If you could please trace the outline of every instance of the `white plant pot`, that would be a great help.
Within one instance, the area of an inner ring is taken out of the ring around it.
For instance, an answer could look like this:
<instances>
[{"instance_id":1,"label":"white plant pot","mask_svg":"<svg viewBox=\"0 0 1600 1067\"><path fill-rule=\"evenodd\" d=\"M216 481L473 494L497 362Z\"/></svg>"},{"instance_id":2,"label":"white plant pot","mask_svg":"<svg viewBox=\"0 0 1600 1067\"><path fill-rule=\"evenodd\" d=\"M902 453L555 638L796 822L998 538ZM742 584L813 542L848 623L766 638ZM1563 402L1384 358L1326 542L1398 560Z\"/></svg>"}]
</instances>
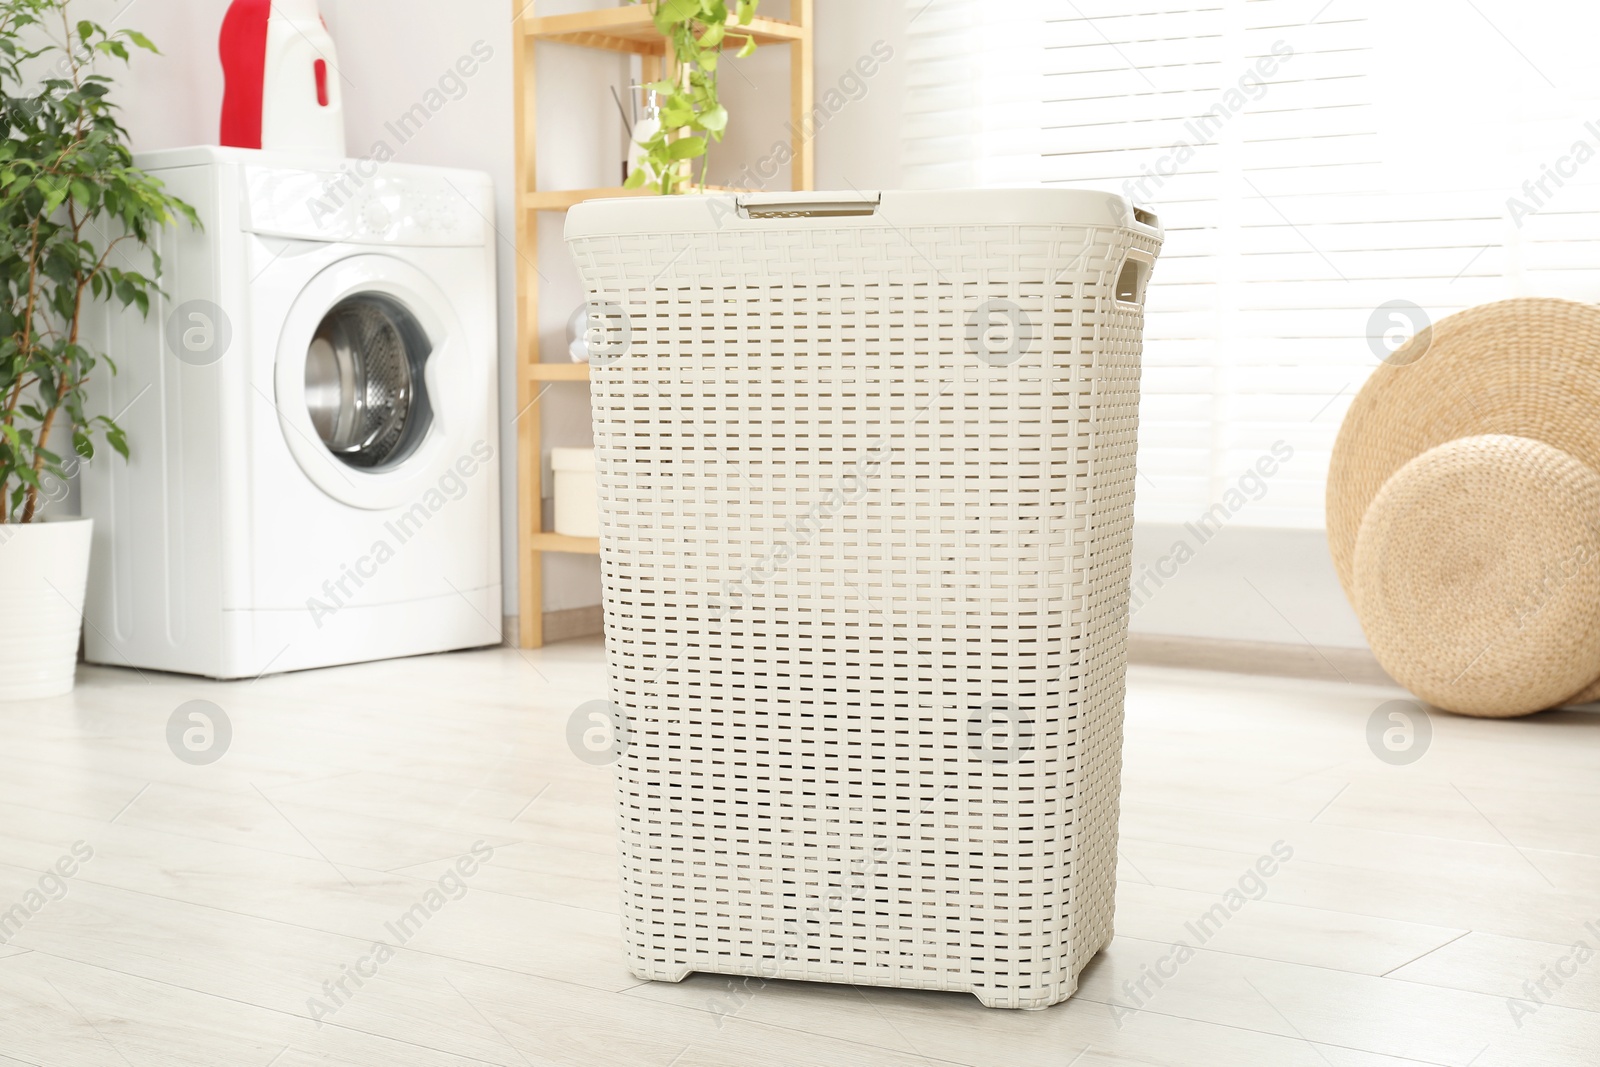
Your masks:
<instances>
[{"instance_id":1,"label":"white plant pot","mask_svg":"<svg viewBox=\"0 0 1600 1067\"><path fill-rule=\"evenodd\" d=\"M0 524L0 700L34 699L64 694L73 690L92 537L92 519L64 519L20 524Z\"/></svg>"}]
</instances>

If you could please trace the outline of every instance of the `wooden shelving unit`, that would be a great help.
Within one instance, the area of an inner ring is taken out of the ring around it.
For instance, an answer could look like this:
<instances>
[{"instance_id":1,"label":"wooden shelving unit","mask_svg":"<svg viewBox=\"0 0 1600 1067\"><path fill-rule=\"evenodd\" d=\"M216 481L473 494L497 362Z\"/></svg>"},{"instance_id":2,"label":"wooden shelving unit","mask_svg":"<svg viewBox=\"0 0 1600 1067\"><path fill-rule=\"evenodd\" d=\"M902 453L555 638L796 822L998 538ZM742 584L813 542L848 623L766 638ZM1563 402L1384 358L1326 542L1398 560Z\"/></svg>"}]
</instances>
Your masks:
<instances>
[{"instance_id":1,"label":"wooden shelving unit","mask_svg":"<svg viewBox=\"0 0 1600 1067\"><path fill-rule=\"evenodd\" d=\"M530 539L535 551L540 551L599 554L599 538L582 538L546 532L534 533Z\"/></svg>"},{"instance_id":2,"label":"wooden shelving unit","mask_svg":"<svg viewBox=\"0 0 1600 1067\"><path fill-rule=\"evenodd\" d=\"M588 364L578 363L565 363L531 363L526 366L527 377L533 381L588 381L590 377Z\"/></svg>"},{"instance_id":3,"label":"wooden shelving unit","mask_svg":"<svg viewBox=\"0 0 1600 1067\"><path fill-rule=\"evenodd\" d=\"M672 76L674 62L668 42L656 31L648 5L632 4L586 12L544 17L532 16L529 0L513 0L516 53L516 168L520 178L517 197L518 289L518 532L520 643L524 648L542 647L544 635L542 561L543 552L599 554L599 539L567 537L543 530L541 402L545 392L564 382L588 382L589 366L567 362L565 351L557 362L541 361L538 321L538 275L529 258L537 258L538 213L565 210L588 199L650 195L654 192L611 187L571 190L537 189L536 114L537 90L536 42L550 42L641 56L642 80L653 81ZM813 0L790 0L790 19L754 18L748 27L730 28L728 44L738 46L748 33L761 46L786 45L791 49L790 130L807 130L814 105L813 58ZM814 189L814 162L811 146L802 139L792 144L791 172L796 190Z\"/></svg>"},{"instance_id":4,"label":"wooden shelving unit","mask_svg":"<svg viewBox=\"0 0 1600 1067\"><path fill-rule=\"evenodd\" d=\"M662 57L668 53L667 43L654 26L649 7L640 3L614 8L547 17L524 16L523 21L530 36L562 43L625 53ZM804 19L793 21L756 17L746 26L730 27L729 33L740 44L745 36L753 36L759 45L809 42L809 21Z\"/></svg>"}]
</instances>

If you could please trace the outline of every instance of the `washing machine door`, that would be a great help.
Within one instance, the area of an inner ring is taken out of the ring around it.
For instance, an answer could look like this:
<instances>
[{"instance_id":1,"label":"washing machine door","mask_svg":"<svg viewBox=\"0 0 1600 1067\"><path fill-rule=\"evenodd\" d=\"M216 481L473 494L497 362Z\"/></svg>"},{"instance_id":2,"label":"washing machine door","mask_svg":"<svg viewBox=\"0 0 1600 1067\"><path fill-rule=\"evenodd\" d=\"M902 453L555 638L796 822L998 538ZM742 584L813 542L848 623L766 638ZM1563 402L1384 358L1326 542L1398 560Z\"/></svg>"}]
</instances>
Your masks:
<instances>
[{"instance_id":1,"label":"washing machine door","mask_svg":"<svg viewBox=\"0 0 1600 1067\"><path fill-rule=\"evenodd\" d=\"M302 470L325 493L350 505L375 511L413 503L468 451L472 397L484 397L490 371L486 357L468 350L460 323L444 292L416 266L388 255L365 254L349 257L325 269L308 284L292 306L281 337L275 373L276 406L286 442Z\"/></svg>"}]
</instances>

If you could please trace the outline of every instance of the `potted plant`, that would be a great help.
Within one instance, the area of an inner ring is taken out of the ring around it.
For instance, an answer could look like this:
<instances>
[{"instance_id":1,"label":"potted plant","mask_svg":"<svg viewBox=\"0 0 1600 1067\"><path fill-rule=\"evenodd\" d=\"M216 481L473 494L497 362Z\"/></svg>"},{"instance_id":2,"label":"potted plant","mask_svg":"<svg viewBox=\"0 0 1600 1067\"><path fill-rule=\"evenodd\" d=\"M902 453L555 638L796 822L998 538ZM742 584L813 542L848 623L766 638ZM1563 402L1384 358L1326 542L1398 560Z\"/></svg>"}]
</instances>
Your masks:
<instances>
[{"instance_id":1,"label":"potted plant","mask_svg":"<svg viewBox=\"0 0 1600 1067\"><path fill-rule=\"evenodd\" d=\"M749 25L760 0L650 0L653 22L668 43L676 66L673 78L649 83L644 88L657 94L660 103L659 126L641 145L645 150L644 164L630 173L624 186L635 189L652 182L661 194L675 193L689 180L685 172L696 158L702 159L699 186L704 187L708 165L709 142L722 140L729 116L719 99L718 74L723 45L743 39L737 56L743 58L756 51L755 37L729 28Z\"/></svg>"},{"instance_id":2,"label":"potted plant","mask_svg":"<svg viewBox=\"0 0 1600 1067\"><path fill-rule=\"evenodd\" d=\"M6 0L0 11L0 224L6 235L0 246L0 699L31 698L69 692L73 685L90 548L90 519L42 520L41 507L59 497L79 464L94 456L97 436L126 459L128 446L112 416L87 412L84 389L92 374L115 372L108 356L87 346L81 328L87 310L99 301L148 310L161 265L151 242L158 228L182 217L197 224L195 212L134 166L126 135L108 98L112 81L94 69L96 62L128 61L130 46L156 51L143 35L70 18L68 0ZM148 275L133 268L132 255L144 248L152 265Z\"/></svg>"}]
</instances>

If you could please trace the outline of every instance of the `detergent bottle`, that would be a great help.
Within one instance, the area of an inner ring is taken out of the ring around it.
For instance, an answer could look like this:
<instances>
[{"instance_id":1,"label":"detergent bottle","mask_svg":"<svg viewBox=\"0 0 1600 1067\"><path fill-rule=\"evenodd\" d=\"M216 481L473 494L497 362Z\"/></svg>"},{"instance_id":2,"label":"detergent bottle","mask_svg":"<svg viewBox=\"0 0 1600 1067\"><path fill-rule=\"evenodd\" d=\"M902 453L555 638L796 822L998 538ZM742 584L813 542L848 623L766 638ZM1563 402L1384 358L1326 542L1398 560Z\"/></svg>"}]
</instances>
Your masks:
<instances>
[{"instance_id":1,"label":"detergent bottle","mask_svg":"<svg viewBox=\"0 0 1600 1067\"><path fill-rule=\"evenodd\" d=\"M220 143L231 146L293 152L343 158L346 153L341 89L335 46L320 15L316 0L234 0L223 22L220 47L226 80Z\"/></svg>"}]
</instances>

